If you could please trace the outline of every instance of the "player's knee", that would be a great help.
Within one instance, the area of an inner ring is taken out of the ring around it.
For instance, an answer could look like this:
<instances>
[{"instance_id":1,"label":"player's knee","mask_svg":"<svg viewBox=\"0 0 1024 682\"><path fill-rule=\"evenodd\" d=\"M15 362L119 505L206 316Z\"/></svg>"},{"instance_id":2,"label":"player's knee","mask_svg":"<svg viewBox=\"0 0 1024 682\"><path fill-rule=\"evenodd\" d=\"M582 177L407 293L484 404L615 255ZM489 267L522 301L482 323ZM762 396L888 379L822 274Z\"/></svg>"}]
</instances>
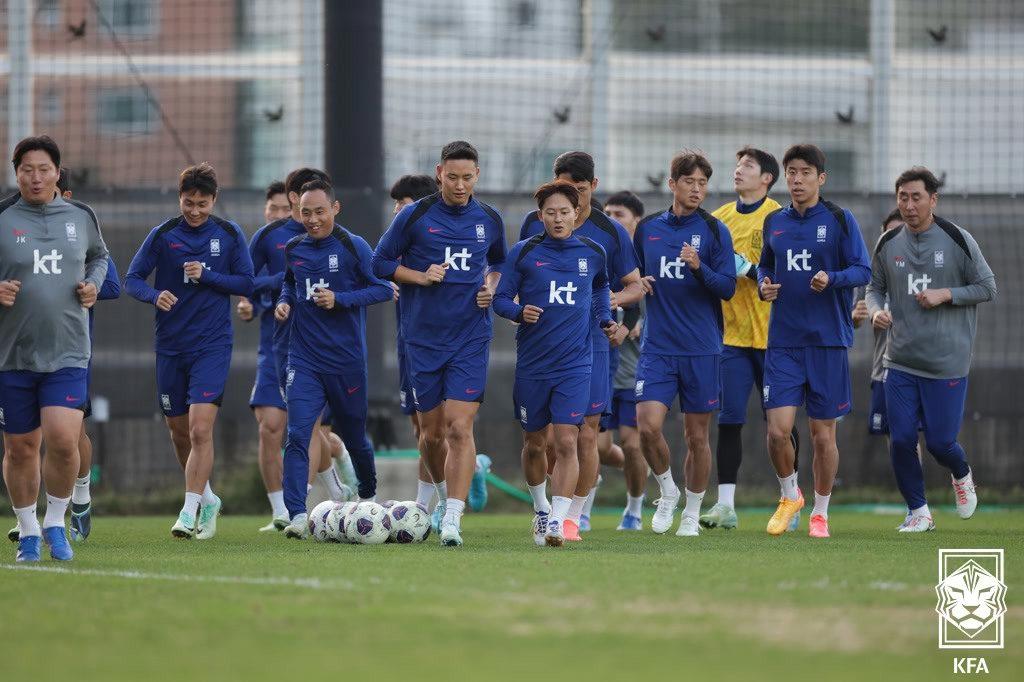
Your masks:
<instances>
[{"instance_id":1,"label":"player's knee","mask_svg":"<svg viewBox=\"0 0 1024 682\"><path fill-rule=\"evenodd\" d=\"M11 464L16 466L35 461L37 463L40 456L40 449L39 444L25 439L5 439L5 452L4 456L9 459Z\"/></svg>"},{"instance_id":2,"label":"player's knee","mask_svg":"<svg viewBox=\"0 0 1024 682\"><path fill-rule=\"evenodd\" d=\"M661 430L654 425L645 421L640 423L638 428L640 441L643 448L649 448L656 445L661 436Z\"/></svg>"},{"instance_id":3,"label":"player's knee","mask_svg":"<svg viewBox=\"0 0 1024 682\"><path fill-rule=\"evenodd\" d=\"M444 447L445 443L445 434L441 428L429 427L422 427L420 431L419 442L423 448L430 451L434 451Z\"/></svg>"},{"instance_id":4,"label":"player's knee","mask_svg":"<svg viewBox=\"0 0 1024 682\"><path fill-rule=\"evenodd\" d=\"M203 446L212 443L212 424L201 423L190 425L188 433L188 437L193 447Z\"/></svg>"},{"instance_id":5,"label":"player's knee","mask_svg":"<svg viewBox=\"0 0 1024 682\"><path fill-rule=\"evenodd\" d=\"M259 424L259 437L264 440L281 440L284 434L284 425L265 420Z\"/></svg>"},{"instance_id":6,"label":"player's knee","mask_svg":"<svg viewBox=\"0 0 1024 682\"><path fill-rule=\"evenodd\" d=\"M783 425L769 423L768 428L768 443L770 448L774 449L778 449L786 447L791 443L790 439L791 429L786 429Z\"/></svg>"},{"instance_id":7,"label":"player's knee","mask_svg":"<svg viewBox=\"0 0 1024 682\"><path fill-rule=\"evenodd\" d=\"M932 455L938 458L942 458L949 454L954 449L956 444L956 440L947 440L935 438L926 438L926 448Z\"/></svg>"},{"instance_id":8,"label":"player's knee","mask_svg":"<svg viewBox=\"0 0 1024 682\"><path fill-rule=\"evenodd\" d=\"M471 438L472 430L472 419L468 418L453 419L448 425L446 431L446 436L450 446L457 448L466 445Z\"/></svg>"},{"instance_id":9,"label":"player's knee","mask_svg":"<svg viewBox=\"0 0 1024 682\"><path fill-rule=\"evenodd\" d=\"M686 445L689 452L694 453L704 452L705 450L709 450L709 444L707 432L699 432L701 433L686 434L685 439Z\"/></svg>"},{"instance_id":10,"label":"player's knee","mask_svg":"<svg viewBox=\"0 0 1024 682\"><path fill-rule=\"evenodd\" d=\"M830 430L822 430L812 433L811 437L813 450L815 452L824 452L836 447L834 432Z\"/></svg>"},{"instance_id":11,"label":"player's knee","mask_svg":"<svg viewBox=\"0 0 1024 682\"><path fill-rule=\"evenodd\" d=\"M555 434L553 438L555 454L556 458L575 458L577 455L577 439L571 434L565 433Z\"/></svg>"}]
</instances>

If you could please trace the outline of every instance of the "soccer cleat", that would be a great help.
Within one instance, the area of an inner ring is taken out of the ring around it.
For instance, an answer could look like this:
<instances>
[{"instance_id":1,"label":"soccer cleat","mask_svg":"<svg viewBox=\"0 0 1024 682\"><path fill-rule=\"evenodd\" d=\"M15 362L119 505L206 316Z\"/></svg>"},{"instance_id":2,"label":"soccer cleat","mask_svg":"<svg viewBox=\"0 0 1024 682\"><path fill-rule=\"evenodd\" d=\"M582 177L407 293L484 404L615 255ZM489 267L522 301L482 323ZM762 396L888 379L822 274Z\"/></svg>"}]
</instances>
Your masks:
<instances>
[{"instance_id":1,"label":"soccer cleat","mask_svg":"<svg viewBox=\"0 0 1024 682\"><path fill-rule=\"evenodd\" d=\"M7 536L9 540L13 543L19 542L20 536L20 526L16 524L15 526L8 531Z\"/></svg>"},{"instance_id":2,"label":"soccer cleat","mask_svg":"<svg viewBox=\"0 0 1024 682\"><path fill-rule=\"evenodd\" d=\"M801 512L798 510L793 516L789 524L786 529L786 532L794 532L798 530L801 518Z\"/></svg>"},{"instance_id":3,"label":"soccer cleat","mask_svg":"<svg viewBox=\"0 0 1024 682\"><path fill-rule=\"evenodd\" d=\"M216 535L217 519L222 507L222 503L219 497L215 496L215 503L208 505L202 505L200 509L196 539L202 540L211 539Z\"/></svg>"},{"instance_id":4,"label":"soccer cleat","mask_svg":"<svg viewBox=\"0 0 1024 682\"><path fill-rule=\"evenodd\" d=\"M289 515L285 514L283 515L273 517L270 523L260 528L258 532L267 532L282 531L286 528L290 521Z\"/></svg>"},{"instance_id":5,"label":"soccer cleat","mask_svg":"<svg viewBox=\"0 0 1024 682\"><path fill-rule=\"evenodd\" d=\"M545 537L549 516L549 512L535 512L533 523L533 532L535 545L540 546L545 546Z\"/></svg>"},{"instance_id":6,"label":"soccer cleat","mask_svg":"<svg viewBox=\"0 0 1024 682\"><path fill-rule=\"evenodd\" d=\"M970 471L961 482L952 477L952 481L956 502L957 512L961 519L969 519L974 513L978 504L975 485L973 481L972 473Z\"/></svg>"},{"instance_id":7,"label":"soccer cleat","mask_svg":"<svg viewBox=\"0 0 1024 682\"><path fill-rule=\"evenodd\" d=\"M767 524L767 530L768 534L776 536L783 534L789 526L793 517L804 505L804 499L801 493L799 498L795 500L784 498L780 499L777 509Z\"/></svg>"},{"instance_id":8,"label":"soccer cleat","mask_svg":"<svg viewBox=\"0 0 1024 682\"><path fill-rule=\"evenodd\" d=\"M489 456L479 453L476 457L476 468L472 478L467 502L471 510L475 512L482 511L486 506L488 499L488 493L486 481L486 477L490 470L492 462Z\"/></svg>"},{"instance_id":9,"label":"soccer cleat","mask_svg":"<svg viewBox=\"0 0 1024 682\"><path fill-rule=\"evenodd\" d=\"M896 530L899 531L905 526L912 520L913 516L909 510L908 511L904 519L899 526L897 526Z\"/></svg>"},{"instance_id":10,"label":"soccer cleat","mask_svg":"<svg viewBox=\"0 0 1024 682\"><path fill-rule=\"evenodd\" d=\"M581 532L589 532L591 529L590 515L583 514L580 519L579 530Z\"/></svg>"},{"instance_id":11,"label":"soccer cleat","mask_svg":"<svg viewBox=\"0 0 1024 682\"><path fill-rule=\"evenodd\" d=\"M18 539L18 548L15 561L21 563L26 562L36 562L40 561L40 548L41 536L26 536Z\"/></svg>"},{"instance_id":12,"label":"soccer cleat","mask_svg":"<svg viewBox=\"0 0 1024 682\"><path fill-rule=\"evenodd\" d=\"M195 534L195 524L196 526L195 516L184 511L181 511L178 518L172 527L171 532L172 536L181 539L191 539Z\"/></svg>"},{"instance_id":13,"label":"soccer cleat","mask_svg":"<svg viewBox=\"0 0 1024 682\"><path fill-rule=\"evenodd\" d=\"M580 529L578 524L570 519L566 519L563 524L563 528L562 528L564 540L572 542L578 542L582 540L580 536Z\"/></svg>"},{"instance_id":14,"label":"soccer cleat","mask_svg":"<svg viewBox=\"0 0 1024 682\"><path fill-rule=\"evenodd\" d=\"M343 483L353 490L358 488L358 478L355 473L350 457L346 450L340 457L334 459L334 465L338 472L339 476Z\"/></svg>"},{"instance_id":15,"label":"soccer cleat","mask_svg":"<svg viewBox=\"0 0 1024 682\"><path fill-rule=\"evenodd\" d=\"M683 514L676 535L679 537L698 537L700 524L696 517L690 516Z\"/></svg>"},{"instance_id":16,"label":"soccer cleat","mask_svg":"<svg viewBox=\"0 0 1024 682\"><path fill-rule=\"evenodd\" d=\"M562 547L566 538L563 533L563 524L555 519L550 519L544 537L544 543L550 547Z\"/></svg>"},{"instance_id":17,"label":"soccer cleat","mask_svg":"<svg viewBox=\"0 0 1024 682\"><path fill-rule=\"evenodd\" d=\"M720 527L726 529L733 529L737 527L738 523L738 519L734 508L728 506L721 503L717 503L710 508L708 512L700 516L699 520L699 524L706 528L711 528Z\"/></svg>"},{"instance_id":18,"label":"soccer cleat","mask_svg":"<svg viewBox=\"0 0 1024 682\"><path fill-rule=\"evenodd\" d=\"M460 533L459 525L453 522L441 523L440 536L440 541L443 547L460 547L463 543Z\"/></svg>"},{"instance_id":19,"label":"soccer cleat","mask_svg":"<svg viewBox=\"0 0 1024 682\"><path fill-rule=\"evenodd\" d=\"M72 541L80 542L86 540L91 532L91 503L80 504L71 503L70 529Z\"/></svg>"},{"instance_id":20,"label":"soccer cleat","mask_svg":"<svg viewBox=\"0 0 1024 682\"><path fill-rule=\"evenodd\" d=\"M440 532L440 526L446 510L446 500L439 500L435 506L431 516L431 528L433 532L438 533Z\"/></svg>"},{"instance_id":21,"label":"soccer cleat","mask_svg":"<svg viewBox=\"0 0 1024 682\"><path fill-rule=\"evenodd\" d=\"M671 528L674 518L674 512L678 504L681 495L678 493L673 497L669 497L664 495L654 502L657 508L652 519L652 530L656 533L663 534Z\"/></svg>"},{"instance_id":22,"label":"soccer cleat","mask_svg":"<svg viewBox=\"0 0 1024 682\"><path fill-rule=\"evenodd\" d=\"M627 513L624 513L616 530L623 531L638 531L642 530L642 521L641 517L631 515Z\"/></svg>"},{"instance_id":23,"label":"soccer cleat","mask_svg":"<svg viewBox=\"0 0 1024 682\"><path fill-rule=\"evenodd\" d=\"M828 522L826 517L820 514L812 514L809 523L809 536L815 538L826 538L830 537Z\"/></svg>"},{"instance_id":24,"label":"soccer cleat","mask_svg":"<svg viewBox=\"0 0 1024 682\"><path fill-rule=\"evenodd\" d=\"M74 554L67 537L66 531L63 526L55 526L42 529L44 542L49 546L50 555L54 560L63 561L69 561L73 559Z\"/></svg>"},{"instance_id":25,"label":"soccer cleat","mask_svg":"<svg viewBox=\"0 0 1024 682\"><path fill-rule=\"evenodd\" d=\"M309 533L308 522L308 518L306 513L302 513L296 515L284 529L285 538L303 540L307 538Z\"/></svg>"},{"instance_id":26,"label":"soccer cleat","mask_svg":"<svg viewBox=\"0 0 1024 682\"><path fill-rule=\"evenodd\" d=\"M934 530L935 526L931 517L927 516L909 516L897 530L901 533L910 533L925 532Z\"/></svg>"}]
</instances>

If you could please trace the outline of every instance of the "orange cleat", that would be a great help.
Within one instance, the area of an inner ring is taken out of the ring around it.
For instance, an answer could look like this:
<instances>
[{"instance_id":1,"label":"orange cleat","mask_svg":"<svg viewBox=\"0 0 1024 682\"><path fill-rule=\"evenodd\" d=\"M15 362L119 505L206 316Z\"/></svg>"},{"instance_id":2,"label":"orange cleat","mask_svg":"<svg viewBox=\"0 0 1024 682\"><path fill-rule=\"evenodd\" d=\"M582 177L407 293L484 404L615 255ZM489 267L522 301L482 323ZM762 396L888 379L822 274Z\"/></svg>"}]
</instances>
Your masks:
<instances>
[{"instance_id":1,"label":"orange cleat","mask_svg":"<svg viewBox=\"0 0 1024 682\"><path fill-rule=\"evenodd\" d=\"M815 538L826 538L830 537L827 518L819 514L816 514L811 516L809 524L809 536Z\"/></svg>"},{"instance_id":2,"label":"orange cleat","mask_svg":"<svg viewBox=\"0 0 1024 682\"><path fill-rule=\"evenodd\" d=\"M582 539L579 532L579 528L577 523L569 519L566 519L563 524L564 540L570 542L578 542Z\"/></svg>"},{"instance_id":3,"label":"orange cleat","mask_svg":"<svg viewBox=\"0 0 1024 682\"><path fill-rule=\"evenodd\" d=\"M804 499L801 493L799 498L795 500L784 498L780 499L777 509L767 524L767 533L774 536L782 535L788 528L792 519L804 506Z\"/></svg>"}]
</instances>

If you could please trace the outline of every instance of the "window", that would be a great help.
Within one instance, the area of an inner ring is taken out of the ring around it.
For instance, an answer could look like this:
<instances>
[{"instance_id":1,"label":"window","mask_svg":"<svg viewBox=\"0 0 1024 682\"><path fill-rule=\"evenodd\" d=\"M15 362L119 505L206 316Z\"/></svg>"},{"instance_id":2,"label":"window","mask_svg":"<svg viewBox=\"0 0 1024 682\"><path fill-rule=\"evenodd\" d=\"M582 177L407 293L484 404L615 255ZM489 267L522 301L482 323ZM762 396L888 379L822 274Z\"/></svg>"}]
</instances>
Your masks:
<instances>
[{"instance_id":1,"label":"window","mask_svg":"<svg viewBox=\"0 0 1024 682\"><path fill-rule=\"evenodd\" d=\"M39 0L36 9L35 20L38 25L45 27L50 30L55 30L62 24L62 12L59 0Z\"/></svg>"},{"instance_id":2,"label":"window","mask_svg":"<svg viewBox=\"0 0 1024 682\"><path fill-rule=\"evenodd\" d=\"M136 88L122 88L103 91L99 94L97 107L98 117L98 127L101 133L111 134L140 135L154 133L158 125L157 114L143 92Z\"/></svg>"},{"instance_id":3,"label":"window","mask_svg":"<svg viewBox=\"0 0 1024 682\"><path fill-rule=\"evenodd\" d=\"M131 36L147 37L155 35L157 31L159 9L155 0L100 0L98 10L119 36Z\"/></svg>"},{"instance_id":4,"label":"window","mask_svg":"<svg viewBox=\"0 0 1024 682\"><path fill-rule=\"evenodd\" d=\"M53 124L62 120L64 106L62 92L52 87L45 90L39 100L39 114L41 122L48 124Z\"/></svg>"}]
</instances>

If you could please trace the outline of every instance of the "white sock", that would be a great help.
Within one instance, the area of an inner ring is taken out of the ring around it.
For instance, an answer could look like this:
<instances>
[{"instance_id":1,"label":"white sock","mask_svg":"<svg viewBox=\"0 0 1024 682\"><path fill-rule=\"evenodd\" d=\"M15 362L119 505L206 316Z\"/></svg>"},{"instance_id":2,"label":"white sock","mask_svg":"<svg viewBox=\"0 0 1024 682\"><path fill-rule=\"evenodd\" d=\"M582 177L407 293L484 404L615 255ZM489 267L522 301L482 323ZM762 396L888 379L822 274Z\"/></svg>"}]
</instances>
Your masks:
<instances>
[{"instance_id":1,"label":"white sock","mask_svg":"<svg viewBox=\"0 0 1024 682\"><path fill-rule=\"evenodd\" d=\"M446 481L442 481L439 483L435 483L434 486L439 501L443 500L447 500L447 490Z\"/></svg>"},{"instance_id":2,"label":"white sock","mask_svg":"<svg viewBox=\"0 0 1024 682\"><path fill-rule=\"evenodd\" d=\"M735 508L735 504L734 500L735 494L736 484L718 484L718 503L731 508Z\"/></svg>"},{"instance_id":3,"label":"white sock","mask_svg":"<svg viewBox=\"0 0 1024 682\"><path fill-rule=\"evenodd\" d=\"M581 496L573 495L569 509L567 518L578 524L579 524L583 509L588 496Z\"/></svg>"},{"instance_id":4,"label":"white sock","mask_svg":"<svg viewBox=\"0 0 1024 682\"><path fill-rule=\"evenodd\" d=\"M465 508L465 502L455 498L448 498L446 501L445 513L442 524L453 523L458 527Z\"/></svg>"},{"instance_id":5,"label":"white sock","mask_svg":"<svg viewBox=\"0 0 1024 682\"><path fill-rule=\"evenodd\" d=\"M686 500L683 515L685 516L689 516L695 519L699 517L702 501L706 492L704 491L697 493L685 488L685 496Z\"/></svg>"},{"instance_id":6,"label":"white sock","mask_svg":"<svg viewBox=\"0 0 1024 682\"><path fill-rule=\"evenodd\" d=\"M17 518L20 535L24 537L33 536L41 536L41 530L37 516L37 505L34 503L29 506L22 508L12 508Z\"/></svg>"},{"instance_id":7,"label":"white sock","mask_svg":"<svg viewBox=\"0 0 1024 682\"><path fill-rule=\"evenodd\" d=\"M677 486L672 479L671 468L662 474L658 475L656 473L655 477L660 489L662 497L673 497L677 498L680 496L680 492Z\"/></svg>"},{"instance_id":8,"label":"white sock","mask_svg":"<svg viewBox=\"0 0 1024 682\"><path fill-rule=\"evenodd\" d=\"M930 518L931 516L929 508L927 504L925 504L918 508L910 511L910 515L913 517L926 517Z\"/></svg>"},{"instance_id":9,"label":"white sock","mask_svg":"<svg viewBox=\"0 0 1024 682\"><path fill-rule=\"evenodd\" d=\"M89 503L91 501L90 488L90 474L87 473L85 476L76 479L71 498L72 503L80 505Z\"/></svg>"},{"instance_id":10,"label":"white sock","mask_svg":"<svg viewBox=\"0 0 1024 682\"><path fill-rule=\"evenodd\" d=\"M283 516L287 517L288 515L287 509L283 497L283 490L274 492L268 493L268 498L272 508L272 514L276 517Z\"/></svg>"},{"instance_id":11,"label":"white sock","mask_svg":"<svg viewBox=\"0 0 1024 682\"><path fill-rule=\"evenodd\" d=\"M527 485L532 498L534 511L540 513L551 513L551 506L546 497L546 481L542 481L541 483L535 486Z\"/></svg>"},{"instance_id":12,"label":"white sock","mask_svg":"<svg viewBox=\"0 0 1024 682\"><path fill-rule=\"evenodd\" d=\"M327 489L331 500L336 502L341 501L345 496L342 488L342 484L335 469L332 465L325 470L317 473L317 477L320 481Z\"/></svg>"},{"instance_id":13,"label":"white sock","mask_svg":"<svg viewBox=\"0 0 1024 682\"><path fill-rule=\"evenodd\" d=\"M202 496L198 493L186 492L184 504L182 508L182 511L195 517L197 515Z\"/></svg>"},{"instance_id":14,"label":"white sock","mask_svg":"<svg viewBox=\"0 0 1024 682\"><path fill-rule=\"evenodd\" d=\"M596 486L590 489L590 491L586 499L582 512L582 514L588 517L590 516L594 503L598 487Z\"/></svg>"},{"instance_id":15,"label":"white sock","mask_svg":"<svg viewBox=\"0 0 1024 682\"><path fill-rule=\"evenodd\" d=\"M642 516L642 506L644 498L644 495L634 497L627 494L627 499L626 514L637 517Z\"/></svg>"},{"instance_id":16,"label":"white sock","mask_svg":"<svg viewBox=\"0 0 1024 682\"><path fill-rule=\"evenodd\" d=\"M816 492L815 493L815 500L812 515L821 515L827 519L828 515L828 508L830 497L830 495L822 495Z\"/></svg>"},{"instance_id":17,"label":"white sock","mask_svg":"<svg viewBox=\"0 0 1024 682\"><path fill-rule=\"evenodd\" d=\"M429 509L430 503L432 502L435 492L435 487L433 483L420 480L418 480L417 487L416 502Z\"/></svg>"},{"instance_id":18,"label":"white sock","mask_svg":"<svg viewBox=\"0 0 1024 682\"><path fill-rule=\"evenodd\" d=\"M561 496L553 496L551 500L551 510L549 520L556 520L560 523L564 521L568 512L572 501L570 498Z\"/></svg>"},{"instance_id":19,"label":"white sock","mask_svg":"<svg viewBox=\"0 0 1024 682\"><path fill-rule=\"evenodd\" d=\"M70 496L66 498L59 498L46 494L47 505L42 528L59 527L63 528L65 524L64 518L69 504L71 500Z\"/></svg>"},{"instance_id":20,"label":"white sock","mask_svg":"<svg viewBox=\"0 0 1024 682\"><path fill-rule=\"evenodd\" d=\"M779 481L781 489L781 496L787 499L794 500L799 499L797 473L795 472L787 477L777 477Z\"/></svg>"},{"instance_id":21,"label":"white sock","mask_svg":"<svg viewBox=\"0 0 1024 682\"><path fill-rule=\"evenodd\" d=\"M211 505L216 503L217 497L214 493L208 481L201 496L201 505Z\"/></svg>"},{"instance_id":22,"label":"white sock","mask_svg":"<svg viewBox=\"0 0 1024 682\"><path fill-rule=\"evenodd\" d=\"M312 483L307 483L307 495L310 493L313 487Z\"/></svg>"}]
</instances>

